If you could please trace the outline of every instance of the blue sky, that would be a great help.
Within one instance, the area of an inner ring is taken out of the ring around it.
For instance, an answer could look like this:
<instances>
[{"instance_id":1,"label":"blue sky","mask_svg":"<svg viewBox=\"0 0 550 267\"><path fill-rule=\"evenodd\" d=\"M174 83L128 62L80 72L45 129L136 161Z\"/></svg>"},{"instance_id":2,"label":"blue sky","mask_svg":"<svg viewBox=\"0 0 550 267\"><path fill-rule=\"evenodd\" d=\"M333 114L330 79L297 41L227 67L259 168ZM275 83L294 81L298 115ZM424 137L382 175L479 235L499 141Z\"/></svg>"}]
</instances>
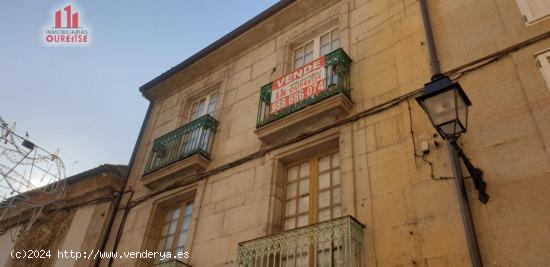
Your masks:
<instances>
[{"instance_id":1,"label":"blue sky","mask_svg":"<svg viewBox=\"0 0 550 267\"><path fill-rule=\"evenodd\" d=\"M3 2L0 11L0 23L3 27L0 43L0 116L9 123L17 122L17 132L23 134L27 131L33 141L51 151L59 150L69 176L105 163L127 164L147 108L147 102L138 91L138 87L182 61L275 3L275 0L192 1L188 0L138 1L48 1L12 0ZM89 47L47 47L42 42L44 28L53 25L53 11L73 3L73 12L79 11L80 26L89 27L91 43Z\"/></svg>"}]
</instances>

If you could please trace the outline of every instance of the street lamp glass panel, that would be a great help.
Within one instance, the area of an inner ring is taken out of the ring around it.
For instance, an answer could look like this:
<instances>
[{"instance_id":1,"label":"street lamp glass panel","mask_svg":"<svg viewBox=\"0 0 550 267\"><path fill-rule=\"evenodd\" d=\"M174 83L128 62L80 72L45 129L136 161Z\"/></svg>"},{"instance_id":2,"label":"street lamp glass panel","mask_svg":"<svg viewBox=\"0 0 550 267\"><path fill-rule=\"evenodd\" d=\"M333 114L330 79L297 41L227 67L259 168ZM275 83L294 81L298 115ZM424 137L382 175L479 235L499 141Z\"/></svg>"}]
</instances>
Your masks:
<instances>
[{"instance_id":1,"label":"street lamp glass panel","mask_svg":"<svg viewBox=\"0 0 550 267\"><path fill-rule=\"evenodd\" d=\"M461 124L461 125L464 129L465 132L467 128L468 114L468 110L469 104L465 102L464 98L462 98L460 94L457 93L456 95L457 99L457 106L458 120Z\"/></svg>"},{"instance_id":2,"label":"street lamp glass panel","mask_svg":"<svg viewBox=\"0 0 550 267\"><path fill-rule=\"evenodd\" d=\"M462 133L466 131L467 124L468 108L471 104L468 98L458 83L454 83L447 77L443 76L427 84L422 95L416 98L418 102L427 114L433 125L441 135L444 138L458 137Z\"/></svg>"},{"instance_id":3,"label":"street lamp glass panel","mask_svg":"<svg viewBox=\"0 0 550 267\"><path fill-rule=\"evenodd\" d=\"M423 106L425 110L435 126L441 125L452 122L456 119L456 109L455 94L454 90L448 90L444 92L427 98L423 100Z\"/></svg>"}]
</instances>

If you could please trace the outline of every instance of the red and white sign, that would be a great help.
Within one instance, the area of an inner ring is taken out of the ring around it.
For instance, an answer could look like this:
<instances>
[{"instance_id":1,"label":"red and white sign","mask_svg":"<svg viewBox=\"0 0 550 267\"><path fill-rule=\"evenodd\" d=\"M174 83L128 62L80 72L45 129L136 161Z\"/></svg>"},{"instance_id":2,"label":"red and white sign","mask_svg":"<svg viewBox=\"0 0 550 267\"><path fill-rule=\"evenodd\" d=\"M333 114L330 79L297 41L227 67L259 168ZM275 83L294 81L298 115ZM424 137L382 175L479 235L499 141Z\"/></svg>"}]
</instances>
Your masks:
<instances>
[{"instance_id":1,"label":"red and white sign","mask_svg":"<svg viewBox=\"0 0 550 267\"><path fill-rule=\"evenodd\" d=\"M59 9L54 12L54 27L47 27L45 30L44 40L46 45L70 45L83 46L88 45L90 40L89 37L88 29L82 26L79 16L79 12L75 12L71 4L64 6L63 10Z\"/></svg>"},{"instance_id":2,"label":"red and white sign","mask_svg":"<svg viewBox=\"0 0 550 267\"><path fill-rule=\"evenodd\" d=\"M326 73L325 66L325 57L323 56L273 81L272 85L272 89L270 109L271 114L276 113L281 110L307 99L320 93L325 90Z\"/></svg>"}]
</instances>

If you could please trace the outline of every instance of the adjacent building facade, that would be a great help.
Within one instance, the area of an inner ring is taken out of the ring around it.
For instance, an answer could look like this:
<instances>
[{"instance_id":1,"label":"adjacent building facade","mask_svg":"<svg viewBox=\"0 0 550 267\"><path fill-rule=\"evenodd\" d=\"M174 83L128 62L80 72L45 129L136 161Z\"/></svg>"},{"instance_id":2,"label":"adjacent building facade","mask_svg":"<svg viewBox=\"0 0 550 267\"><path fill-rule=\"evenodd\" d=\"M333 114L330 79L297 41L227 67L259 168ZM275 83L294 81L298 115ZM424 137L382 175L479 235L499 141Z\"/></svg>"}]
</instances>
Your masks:
<instances>
[{"instance_id":1,"label":"adjacent building facade","mask_svg":"<svg viewBox=\"0 0 550 267\"><path fill-rule=\"evenodd\" d=\"M414 99L432 76L423 20L419 0L283 0L203 50L140 88L150 103L132 160L124 191L104 249L121 253L135 251L188 252L178 259L128 258L103 259L95 262L101 266L341 266L472 266L446 146ZM461 84L473 103L468 117L468 132L459 139L460 145L484 175L490 199L486 205L479 201L471 179L465 179L482 260L486 266L550 266L550 110L550 18L550 3L545 0L460 1L429 0L428 9L442 72Z\"/></svg>"},{"instance_id":2,"label":"adjacent building facade","mask_svg":"<svg viewBox=\"0 0 550 267\"><path fill-rule=\"evenodd\" d=\"M63 194L47 205L37 208L38 204L45 202L44 195L38 190L27 191L24 197L14 201L7 200L3 205L9 204L14 206L3 218L0 222L1 227L0 238L0 266L89 266L93 263L93 259L84 253L98 250L105 236L107 222L115 210L117 196L123 187L128 170L127 166L106 164L73 176L50 186L64 186Z\"/></svg>"},{"instance_id":3,"label":"adjacent building facade","mask_svg":"<svg viewBox=\"0 0 550 267\"><path fill-rule=\"evenodd\" d=\"M446 147L413 97L432 76L419 0L322 1L300 0L281 2L197 54L143 86L141 91L151 104L127 184L133 191L127 216L118 215L124 226L112 228L122 233L116 251L187 251L190 257L180 260L192 266L470 266L471 262ZM543 0L471 1L428 1L429 14L442 71L461 84L473 103L468 120L468 131L459 141L477 167L483 170L490 200L486 205L479 202L471 180L466 180L473 218L483 262L491 266L544 266L549 265L550 233L550 100L548 65L548 55L549 3ZM153 265L155 260L114 260L115 265Z\"/></svg>"}]
</instances>

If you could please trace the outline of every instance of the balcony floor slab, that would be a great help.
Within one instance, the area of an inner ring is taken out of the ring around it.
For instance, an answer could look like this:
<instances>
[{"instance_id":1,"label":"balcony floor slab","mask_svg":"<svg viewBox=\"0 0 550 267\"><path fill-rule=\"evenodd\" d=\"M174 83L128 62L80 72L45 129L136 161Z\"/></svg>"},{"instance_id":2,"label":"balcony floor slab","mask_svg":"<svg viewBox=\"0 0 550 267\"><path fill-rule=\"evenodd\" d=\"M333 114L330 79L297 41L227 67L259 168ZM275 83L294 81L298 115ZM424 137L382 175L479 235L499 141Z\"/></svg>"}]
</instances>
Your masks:
<instances>
[{"instance_id":1,"label":"balcony floor slab","mask_svg":"<svg viewBox=\"0 0 550 267\"><path fill-rule=\"evenodd\" d=\"M353 104L345 94L341 93L310 105L304 108L279 119L262 126L254 131L260 140L267 144L272 144L281 142L300 135L305 132L322 127L347 116L353 108Z\"/></svg>"}]
</instances>

